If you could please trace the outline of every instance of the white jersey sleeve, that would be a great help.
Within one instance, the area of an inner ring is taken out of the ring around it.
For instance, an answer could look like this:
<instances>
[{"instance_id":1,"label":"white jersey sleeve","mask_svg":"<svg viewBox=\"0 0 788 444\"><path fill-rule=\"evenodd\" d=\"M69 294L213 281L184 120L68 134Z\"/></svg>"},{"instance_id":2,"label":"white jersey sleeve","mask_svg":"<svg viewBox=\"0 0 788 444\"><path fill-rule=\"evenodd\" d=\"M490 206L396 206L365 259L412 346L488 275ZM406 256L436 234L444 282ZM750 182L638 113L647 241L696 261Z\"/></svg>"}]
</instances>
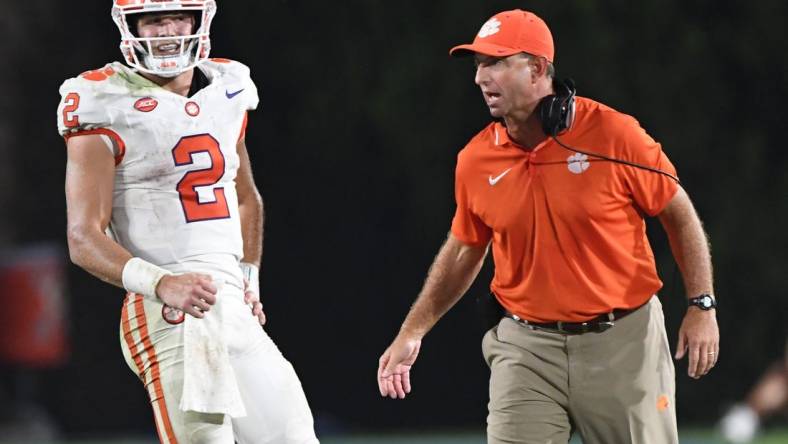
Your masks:
<instances>
[{"instance_id":1,"label":"white jersey sleeve","mask_svg":"<svg viewBox=\"0 0 788 444\"><path fill-rule=\"evenodd\" d=\"M101 70L89 71L77 77L66 80L60 87L61 100L57 111L59 133L63 136L83 131L109 127L111 120L108 110L102 106L102 98L108 85L96 79L103 78L108 78L106 73L112 72L112 68L108 65Z\"/></svg>"},{"instance_id":2,"label":"white jersey sleeve","mask_svg":"<svg viewBox=\"0 0 788 444\"><path fill-rule=\"evenodd\" d=\"M86 72L77 77L66 80L60 87L61 100L58 107L57 114L58 130L61 136L68 138L77 134L99 134L118 161L122 153L122 147L116 142L117 138L109 128L112 124L113 116L110 109L103 106L105 97L112 94L112 86L103 82L116 72L111 65L107 65L103 68Z\"/></svg>"},{"instance_id":3,"label":"white jersey sleeve","mask_svg":"<svg viewBox=\"0 0 788 444\"><path fill-rule=\"evenodd\" d=\"M206 66L206 71L214 71L221 74L227 78L228 83L232 82L236 87L229 87L225 92L227 96L238 95L238 99L242 102L248 111L256 110L260 102L256 86L252 80L250 74L250 69L242 63L226 59L212 59Z\"/></svg>"},{"instance_id":4,"label":"white jersey sleeve","mask_svg":"<svg viewBox=\"0 0 788 444\"><path fill-rule=\"evenodd\" d=\"M221 75L226 79L228 86L225 91L225 96L229 99L238 100L248 112L257 109L259 102L258 90L250 75L250 68L239 62L226 59L216 58L203 65L207 74L212 75ZM247 119L245 114L239 137L239 139L245 137Z\"/></svg>"}]
</instances>

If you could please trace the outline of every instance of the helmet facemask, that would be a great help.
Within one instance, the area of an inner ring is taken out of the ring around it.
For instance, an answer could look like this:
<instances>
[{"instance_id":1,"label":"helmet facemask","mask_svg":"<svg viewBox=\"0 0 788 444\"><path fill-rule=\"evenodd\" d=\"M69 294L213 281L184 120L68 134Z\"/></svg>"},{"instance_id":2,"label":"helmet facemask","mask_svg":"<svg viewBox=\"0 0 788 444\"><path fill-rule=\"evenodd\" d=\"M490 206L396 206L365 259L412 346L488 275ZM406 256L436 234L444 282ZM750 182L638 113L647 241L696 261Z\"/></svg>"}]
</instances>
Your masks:
<instances>
[{"instance_id":1,"label":"helmet facemask","mask_svg":"<svg viewBox=\"0 0 788 444\"><path fill-rule=\"evenodd\" d=\"M170 78L195 67L208 59L210 48L209 32L211 23L216 11L216 3L212 0L195 1L179 0L152 3L132 0L114 0L112 16L121 33L121 41L120 48L128 65L140 71L166 78ZM139 37L137 33L137 19L141 14L158 13L172 13L175 12L194 12L195 18L192 34L181 36L147 37ZM178 46L178 53L170 55L155 55L154 48L164 42L172 43Z\"/></svg>"}]
</instances>

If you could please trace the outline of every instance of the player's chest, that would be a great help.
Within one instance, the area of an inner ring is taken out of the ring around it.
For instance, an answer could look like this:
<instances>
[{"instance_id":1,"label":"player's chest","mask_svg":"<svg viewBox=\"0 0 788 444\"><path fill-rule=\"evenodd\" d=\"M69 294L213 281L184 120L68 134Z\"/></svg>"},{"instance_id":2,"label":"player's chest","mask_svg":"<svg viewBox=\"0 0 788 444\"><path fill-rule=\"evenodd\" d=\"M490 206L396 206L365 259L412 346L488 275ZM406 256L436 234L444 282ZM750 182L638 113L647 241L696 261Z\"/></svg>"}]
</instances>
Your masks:
<instances>
[{"instance_id":1,"label":"player's chest","mask_svg":"<svg viewBox=\"0 0 788 444\"><path fill-rule=\"evenodd\" d=\"M182 177L185 171L215 171L223 177L232 177L223 173L236 170L239 163L236 147L245 116L245 109L230 98L226 97L223 89L213 94L198 94L190 98L169 94L133 96L122 105L123 109L117 110L113 120L113 129L117 130L125 144L125 152L120 167L126 176L142 179L148 178L163 180Z\"/></svg>"},{"instance_id":2,"label":"player's chest","mask_svg":"<svg viewBox=\"0 0 788 444\"><path fill-rule=\"evenodd\" d=\"M162 141L172 141L187 136L200 133L207 133L220 140L230 136L232 127L240 124L245 112L240 102L234 101L234 97L224 93L224 89L209 87L192 97L185 97L170 93L146 94L144 91L130 96L124 100L113 111L113 125L129 132L133 141L142 140L149 142L153 140Z\"/></svg>"}]
</instances>

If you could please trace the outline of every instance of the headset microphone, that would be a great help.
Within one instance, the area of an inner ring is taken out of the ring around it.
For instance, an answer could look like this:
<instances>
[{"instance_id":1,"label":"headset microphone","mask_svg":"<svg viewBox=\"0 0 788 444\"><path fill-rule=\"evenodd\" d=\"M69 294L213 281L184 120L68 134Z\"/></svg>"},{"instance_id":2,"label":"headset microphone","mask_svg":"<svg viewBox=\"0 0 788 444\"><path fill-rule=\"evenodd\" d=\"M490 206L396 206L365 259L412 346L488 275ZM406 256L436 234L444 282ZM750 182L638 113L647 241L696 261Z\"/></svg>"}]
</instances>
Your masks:
<instances>
[{"instance_id":1,"label":"headset microphone","mask_svg":"<svg viewBox=\"0 0 788 444\"><path fill-rule=\"evenodd\" d=\"M558 139L557 135L569 129L572 125L575 115L575 101L576 91L574 81L568 78L562 81L554 81L553 86L555 93L544 97L537 106L536 112L542 124L542 131L562 147L570 151L586 155L595 158L609 161L665 175L680 184L679 178L662 170L648 166L578 149L565 144Z\"/></svg>"}]
</instances>

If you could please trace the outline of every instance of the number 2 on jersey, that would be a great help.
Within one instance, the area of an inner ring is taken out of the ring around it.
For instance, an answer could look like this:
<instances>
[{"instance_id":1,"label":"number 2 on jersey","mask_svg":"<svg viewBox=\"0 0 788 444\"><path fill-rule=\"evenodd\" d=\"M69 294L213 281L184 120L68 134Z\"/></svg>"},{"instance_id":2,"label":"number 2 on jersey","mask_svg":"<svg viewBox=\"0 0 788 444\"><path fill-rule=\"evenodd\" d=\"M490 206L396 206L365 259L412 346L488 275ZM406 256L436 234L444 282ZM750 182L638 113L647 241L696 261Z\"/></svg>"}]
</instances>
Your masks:
<instances>
[{"instance_id":1,"label":"number 2 on jersey","mask_svg":"<svg viewBox=\"0 0 788 444\"><path fill-rule=\"evenodd\" d=\"M64 100L64 105L62 112L63 121L66 128L74 128L79 126L79 120L78 116L74 112L78 109L80 102L80 94L73 92L68 94Z\"/></svg>"},{"instance_id":2,"label":"number 2 on jersey","mask_svg":"<svg viewBox=\"0 0 788 444\"><path fill-rule=\"evenodd\" d=\"M215 201L200 203L196 188L214 185L221 179L225 172L225 160L220 148L218 141L208 134L200 134L182 138L171 152L176 166L190 165L194 163L193 156L198 153L206 153L210 156L211 164L209 168L189 171L184 175L176 186L187 223L210 220L229 218L230 214L223 187L217 187L213 189Z\"/></svg>"}]
</instances>

